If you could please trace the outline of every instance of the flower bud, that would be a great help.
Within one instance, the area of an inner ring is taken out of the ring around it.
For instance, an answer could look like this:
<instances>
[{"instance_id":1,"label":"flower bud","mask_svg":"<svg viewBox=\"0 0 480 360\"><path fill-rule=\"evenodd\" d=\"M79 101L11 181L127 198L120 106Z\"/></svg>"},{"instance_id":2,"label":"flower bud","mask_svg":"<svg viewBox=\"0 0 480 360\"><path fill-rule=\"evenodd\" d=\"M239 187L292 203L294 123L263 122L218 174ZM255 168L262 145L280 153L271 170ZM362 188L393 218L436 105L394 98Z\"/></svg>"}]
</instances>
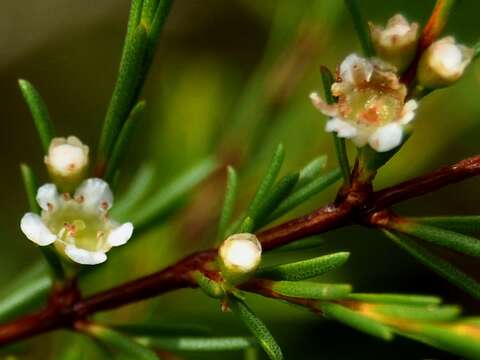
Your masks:
<instances>
[{"instance_id":1,"label":"flower bud","mask_svg":"<svg viewBox=\"0 0 480 360\"><path fill-rule=\"evenodd\" d=\"M398 72L402 72L409 66L415 55L419 36L418 31L419 27L418 23L409 23L400 13L389 19L385 28L369 23L372 42L378 57L396 67Z\"/></svg>"},{"instance_id":2,"label":"flower bud","mask_svg":"<svg viewBox=\"0 0 480 360\"><path fill-rule=\"evenodd\" d=\"M261 261L261 256L262 250L261 245L257 238L254 234L246 233L241 233L239 234L235 234L227 238L221 245L219 249L219 260L223 277L231 284L234 285L247 280L255 271L258 267Z\"/></svg>"},{"instance_id":3,"label":"flower bud","mask_svg":"<svg viewBox=\"0 0 480 360\"><path fill-rule=\"evenodd\" d=\"M436 41L429 46L420 59L417 74L419 84L427 88L436 88L448 86L457 81L463 74L465 69L472 59L474 54L474 50L463 45L456 43L453 37L450 36Z\"/></svg>"},{"instance_id":4,"label":"flower bud","mask_svg":"<svg viewBox=\"0 0 480 360\"><path fill-rule=\"evenodd\" d=\"M89 161L89 148L85 145L75 136L70 136L67 138L55 138L51 141L48 152L44 160L50 175L52 179L62 191L67 192L74 190L79 183L85 178Z\"/></svg>"}]
</instances>

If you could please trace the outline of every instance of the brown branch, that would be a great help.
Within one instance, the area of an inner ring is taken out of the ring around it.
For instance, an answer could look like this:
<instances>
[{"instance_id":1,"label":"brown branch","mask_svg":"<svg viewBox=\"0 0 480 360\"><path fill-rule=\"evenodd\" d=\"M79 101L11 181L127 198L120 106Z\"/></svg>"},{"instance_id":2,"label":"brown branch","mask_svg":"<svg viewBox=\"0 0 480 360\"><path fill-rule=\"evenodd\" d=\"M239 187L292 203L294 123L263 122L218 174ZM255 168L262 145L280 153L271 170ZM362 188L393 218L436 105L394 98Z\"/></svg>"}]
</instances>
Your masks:
<instances>
[{"instance_id":1,"label":"brown branch","mask_svg":"<svg viewBox=\"0 0 480 360\"><path fill-rule=\"evenodd\" d=\"M390 205L427 193L476 175L480 174L480 156L474 156L421 177L416 178L393 187L374 193L369 192L369 189L354 183L349 189L342 189L336 204L326 206L306 216L298 218L263 231L257 234L265 251L273 249L310 235L317 234L343 226L353 222L380 214ZM108 310L147 299L180 288L197 287L191 276L192 271L199 270L206 273L214 271L212 266L217 254L216 248L193 254L163 270L96 294L84 299L75 299L68 301L51 301L47 308L31 315L25 316L6 324L0 326L0 345L7 344L58 328L73 327L75 323L97 312Z\"/></svg>"}]
</instances>

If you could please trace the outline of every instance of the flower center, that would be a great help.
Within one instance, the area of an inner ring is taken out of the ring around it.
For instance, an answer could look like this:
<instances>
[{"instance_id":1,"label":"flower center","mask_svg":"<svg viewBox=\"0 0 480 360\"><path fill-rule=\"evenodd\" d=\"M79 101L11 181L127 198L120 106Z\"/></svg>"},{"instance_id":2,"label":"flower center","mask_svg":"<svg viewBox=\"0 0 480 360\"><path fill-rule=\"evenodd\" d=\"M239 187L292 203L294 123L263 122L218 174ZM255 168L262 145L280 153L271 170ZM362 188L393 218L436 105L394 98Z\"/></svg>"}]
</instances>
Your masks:
<instances>
[{"instance_id":1,"label":"flower center","mask_svg":"<svg viewBox=\"0 0 480 360\"><path fill-rule=\"evenodd\" d=\"M364 125L379 126L390 122L399 118L403 105L402 101L400 99L389 92L371 88L365 88L361 89L355 90L348 94L345 100L346 102L346 106L344 106L345 118L352 120Z\"/></svg>"},{"instance_id":2,"label":"flower center","mask_svg":"<svg viewBox=\"0 0 480 360\"><path fill-rule=\"evenodd\" d=\"M49 228L58 238L64 244L74 244L76 247L90 251L95 251L100 250L105 246L106 236L108 231L105 217L100 215L96 212L86 211L79 203L72 199L66 201L56 211L44 213L44 218L45 222Z\"/></svg>"}]
</instances>

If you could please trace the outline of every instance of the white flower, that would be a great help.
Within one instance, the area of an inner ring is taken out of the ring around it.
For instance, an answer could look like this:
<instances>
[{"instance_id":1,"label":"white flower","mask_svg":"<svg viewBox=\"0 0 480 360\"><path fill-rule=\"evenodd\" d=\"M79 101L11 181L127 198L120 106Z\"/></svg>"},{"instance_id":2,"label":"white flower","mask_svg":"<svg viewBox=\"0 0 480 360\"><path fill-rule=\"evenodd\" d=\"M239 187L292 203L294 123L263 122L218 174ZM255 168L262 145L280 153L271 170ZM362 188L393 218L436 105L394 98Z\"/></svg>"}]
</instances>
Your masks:
<instances>
[{"instance_id":1,"label":"white flower","mask_svg":"<svg viewBox=\"0 0 480 360\"><path fill-rule=\"evenodd\" d=\"M465 69L471 61L475 50L456 43L454 38L450 36L433 42L422 55L418 66L417 75L419 83L428 88L436 88L450 85L459 79L463 74Z\"/></svg>"},{"instance_id":2,"label":"white flower","mask_svg":"<svg viewBox=\"0 0 480 360\"><path fill-rule=\"evenodd\" d=\"M241 233L239 234L235 234L227 238L222 244L219 249L219 255L224 267L230 272L235 273L250 273L256 270L260 263L262 250L261 245L257 238L254 234L246 233Z\"/></svg>"},{"instance_id":3,"label":"white flower","mask_svg":"<svg viewBox=\"0 0 480 360\"><path fill-rule=\"evenodd\" d=\"M378 26L372 23L369 23L372 42L377 56L395 66L398 71L402 71L408 67L415 56L419 35L418 33L419 27L418 23L409 23L402 14L397 14L388 20L386 27Z\"/></svg>"},{"instance_id":4,"label":"white flower","mask_svg":"<svg viewBox=\"0 0 480 360\"><path fill-rule=\"evenodd\" d=\"M332 93L339 101L335 104L327 104L316 92L310 95L313 105L323 113L331 118L327 123L325 128L327 132L335 132L339 137L351 139L357 147L363 147L368 143L373 149L379 152L389 151L400 145L404 139L404 127L413 120L417 104L415 100L410 100L405 103L407 88L402 84L391 66L378 60L368 60L353 54L347 57L341 64L337 75L338 81L332 85Z\"/></svg>"},{"instance_id":5,"label":"white flower","mask_svg":"<svg viewBox=\"0 0 480 360\"><path fill-rule=\"evenodd\" d=\"M55 138L50 142L48 153L45 157L44 160L50 175L54 181L66 191L71 191L82 181L86 174L89 162L89 148L85 145L75 136L70 136L67 138Z\"/></svg>"},{"instance_id":6,"label":"white flower","mask_svg":"<svg viewBox=\"0 0 480 360\"><path fill-rule=\"evenodd\" d=\"M25 236L38 245L43 246L54 244L57 249L62 252L73 261L81 264L92 265L104 262L107 258L106 253L113 247L125 244L132 237L133 225L128 222L121 225L108 218L108 209L112 206L113 196L108 184L99 178L91 178L84 181L77 189L72 197L67 193L59 194L54 184L45 184L38 189L37 196L37 201L42 210L41 216L33 213L26 213L21 220L20 227Z\"/></svg>"}]
</instances>

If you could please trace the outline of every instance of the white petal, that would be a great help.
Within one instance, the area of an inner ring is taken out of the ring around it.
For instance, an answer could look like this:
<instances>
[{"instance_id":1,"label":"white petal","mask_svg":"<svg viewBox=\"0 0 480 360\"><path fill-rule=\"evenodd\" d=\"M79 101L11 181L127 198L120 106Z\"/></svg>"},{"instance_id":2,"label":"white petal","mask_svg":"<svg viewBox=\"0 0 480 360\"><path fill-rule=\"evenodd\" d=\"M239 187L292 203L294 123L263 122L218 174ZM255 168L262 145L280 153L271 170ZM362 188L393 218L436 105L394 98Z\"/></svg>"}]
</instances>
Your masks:
<instances>
[{"instance_id":1,"label":"white petal","mask_svg":"<svg viewBox=\"0 0 480 360\"><path fill-rule=\"evenodd\" d=\"M413 120L415 116L415 110L417 109L418 105L417 101L416 101L412 99L406 102L402 110L402 117L398 121L402 124L407 124Z\"/></svg>"},{"instance_id":2,"label":"white petal","mask_svg":"<svg viewBox=\"0 0 480 360\"><path fill-rule=\"evenodd\" d=\"M43 222L40 216L36 214L32 213L26 213L21 220L20 226L22 231L28 239L41 246L51 245L57 238L48 228Z\"/></svg>"},{"instance_id":3,"label":"white petal","mask_svg":"<svg viewBox=\"0 0 480 360\"><path fill-rule=\"evenodd\" d=\"M47 211L54 209L58 206L59 202L59 195L56 187L53 183L49 183L40 187L37 192L36 198L37 202L42 209Z\"/></svg>"},{"instance_id":4,"label":"white petal","mask_svg":"<svg viewBox=\"0 0 480 360\"><path fill-rule=\"evenodd\" d=\"M403 130L402 126L398 123L391 123L377 129L369 138L369 143L372 148L378 152L385 152L393 149L401 144L403 136Z\"/></svg>"},{"instance_id":5,"label":"white petal","mask_svg":"<svg viewBox=\"0 0 480 360\"><path fill-rule=\"evenodd\" d=\"M133 231L133 224L129 222L123 224L112 230L109 234L107 239L107 243L111 246L117 246L124 245L131 238Z\"/></svg>"},{"instance_id":6,"label":"white petal","mask_svg":"<svg viewBox=\"0 0 480 360\"><path fill-rule=\"evenodd\" d=\"M102 251L89 251L82 249L78 248L72 244L67 244L65 247L65 254L72 260L77 263L85 265L94 265L99 264L104 262L107 258L106 254Z\"/></svg>"},{"instance_id":7,"label":"white petal","mask_svg":"<svg viewBox=\"0 0 480 360\"><path fill-rule=\"evenodd\" d=\"M75 199L83 202L84 206L89 207L96 209L108 210L112 206L113 200L113 195L107 182L101 179L97 178L91 178L84 181L75 192Z\"/></svg>"},{"instance_id":8,"label":"white petal","mask_svg":"<svg viewBox=\"0 0 480 360\"><path fill-rule=\"evenodd\" d=\"M342 81L349 82L353 84L358 84L365 81L369 81L374 71L374 67L372 63L366 59L360 57L356 54L351 54L346 57L340 66L340 74Z\"/></svg>"},{"instance_id":9,"label":"white petal","mask_svg":"<svg viewBox=\"0 0 480 360\"><path fill-rule=\"evenodd\" d=\"M351 138L356 136L357 135L357 131L356 127L355 127L348 122L339 118L331 118L326 124L325 130L328 132L336 132L338 137L347 138Z\"/></svg>"},{"instance_id":10,"label":"white petal","mask_svg":"<svg viewBox=\"0 0 480 360\"><path fill-rule=\"evenodd\" d=\"M328 116L332 117L337 115L336 107L337 106L328 104L322 99L318 93L314 92L311 92L309 96L312 103L315 107L316 108L325 115Z\"/></svg>"}]
</instances>

